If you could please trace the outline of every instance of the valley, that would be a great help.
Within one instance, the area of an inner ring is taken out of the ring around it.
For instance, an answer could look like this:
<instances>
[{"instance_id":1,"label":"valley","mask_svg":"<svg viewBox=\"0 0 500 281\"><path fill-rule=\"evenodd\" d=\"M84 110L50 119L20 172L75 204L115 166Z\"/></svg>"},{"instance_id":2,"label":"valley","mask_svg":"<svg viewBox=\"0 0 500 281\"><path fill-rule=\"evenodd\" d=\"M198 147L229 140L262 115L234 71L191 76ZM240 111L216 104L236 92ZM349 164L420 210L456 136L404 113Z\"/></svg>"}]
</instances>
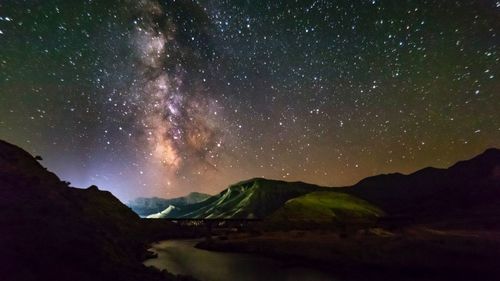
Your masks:
<instances>
[{"instance_id":1,"label":"valley","mask_svg":"<svg viewBox=\"0 0 500 281\"><path fill-rule=\"evenodd\" d=\"M479 275L482 280L496 280L500 274L495 263L500 256L500 149L490 149L471 159L459 162L447 169L425 168L409 175L393 174L367 178L350 187L325 187L299 182L288 182L257 178L239 182L213 196L197 193L174 199L142 198L130 202L128 208L110 193L93 186L86 189L73 188L40 165L40 160L14 145L0 141L0 218L2 234L0 240L3 249L1 274L11 280L30 280L34 276L64 281L77 272L79 277L72 280L109 280L113 275L125 280L191 280L192 277L171 274L170 268L177 274L193 273L201 280L214 280L209 267L200 271L174 270L180 267L187 269L198 256L211 256L223 263L227 262L229 253L239 253L234 259L250 261L248 266L270 268L278 266L285 268L272 273L284 278L296 269L320 280L328 279L346 281L369 280L470 280ZM221 279L238 277L240 264ZM184 256L184 264L172 265L175 260ZM167 245L168 253L158 249L158 245ZM43 260L33 256L33 250L44 256ZM185 239L198 239L188 245L183 243ZM64 270L55 269L54 264L64 265ZM206 279L201 273L208 269Z\"/></svg>"},{"instance_id":2,"label":"valley","mask_svg":"<svg viewBox=\"0 0 500 281\"><path fill-rule=\"evenodd\" d=\"M233 185L224 191L201 202L185 206L186 213L178 213L163 217L169 221L198 219L198 228L208 232L205 239L197 244L198 248L214 251L247 253L265 256L293 264L305 265L327 271L343 280L363 280L367 273L372 280L469 280L480 274L484 280L495 280L499 273L494 264L500 253L500 176L499 172L500 150L490 149L469 160L459 162L447 169L425 168L409 175L395 174L368 178L351 187L328 188L300 183L291 183L262 179L253 179ZM238 226L238 219L258 219Z\"/></svg>"}]
</instances>

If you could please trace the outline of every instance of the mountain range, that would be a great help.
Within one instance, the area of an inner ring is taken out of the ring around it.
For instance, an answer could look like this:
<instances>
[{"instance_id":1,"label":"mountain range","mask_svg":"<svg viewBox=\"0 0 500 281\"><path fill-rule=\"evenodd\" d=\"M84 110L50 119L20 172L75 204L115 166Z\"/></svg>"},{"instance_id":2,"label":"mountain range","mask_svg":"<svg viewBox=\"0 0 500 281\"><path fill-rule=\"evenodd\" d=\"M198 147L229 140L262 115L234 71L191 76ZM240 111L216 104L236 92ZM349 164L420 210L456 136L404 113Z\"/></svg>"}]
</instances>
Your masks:
<instances>
[{"instance_id":1,"label":"mountain range","mask_svg":"<svg viewBox=\"0 0 500 281\"><path fill-rule=\"evenodd\" d=\"M71 188L68 182L62 181L39 163L42 157L34 157L22 149L0 140L0 250L0 276L6 280L174 280L176 276L146 268L141 264L145 257L147 245L153 241L165 239L165 235L183 237L182 229L168 221L142 219L109 192L100 190L95 185L85 189ZM155 212L158 218L257 218L276 225L285 222L292 226L305 222L324 223L338 222L342 224L360 221L370 222L393 217L410 217L418 223L442 223L487 229L500 226L500 149L489 149L474 158L459 162L446 169L426 168L407 175L399 174L381 175L367 178L352 186L333 188L298 182L287 182L257 178L237 183L215 195L191 194L185 197L166 200L138 200ZM158 213L156 201L165 203L165 209Z\"/></svg>"},{"instance_id":2,"label":"mountain range","mask_svg":"<svg viewBox=\"0 0 500 281\"><path fill-rule=\"evenodd\" d=\"M492 148L471 159L459 162L446 169L425 168L407 175L396 173L365 178L353 186L343 187L325 187L299 182L288 182L256 178L231 185L220 193L193 204L171 204L163 210L148 217L153 218L265 218L293 220L304 219L316 220L327 217L331 220L343 220L363 215L367 218L379 217L409 217L420 220L435 220L470 217L479 218L478 214L484 214L487 218L498 217L500 202L500 150Z\"/></svg>"},{"instance_id":3,"label":"mountain range","mask_svg":"<svg viewBox=\"0 0 500 281\"><path fill-rule=\"evenodd\" d=\"M261 178L256 178L249 180L240 182L232 185L218 194L210 197L198 203L181 206L176 205L169 207L158 215L149 216L155 218L246 218L251 219L262 218L272 213L282 206L287 201L291 199L314 191L327 190L327 188L301 182L289 182L273 180L269 180Z\"/></svg>"},{"instance_id":4,"label":"mountain range","mask_svg":"<svg viewBox=\"0 0 500 281\"><path fill-rule=\"evenodd\" d=\"M210 197L210 195L202 193L196 192L192 192L185 196L175 198L167 199L155 197L150 198L140 197L130 201L127 204L130 208L140 216L144 217L147 216L162 212L170 207L170 209L183 206L197 203L202 201Z\"/></svg>"}]
</instances>

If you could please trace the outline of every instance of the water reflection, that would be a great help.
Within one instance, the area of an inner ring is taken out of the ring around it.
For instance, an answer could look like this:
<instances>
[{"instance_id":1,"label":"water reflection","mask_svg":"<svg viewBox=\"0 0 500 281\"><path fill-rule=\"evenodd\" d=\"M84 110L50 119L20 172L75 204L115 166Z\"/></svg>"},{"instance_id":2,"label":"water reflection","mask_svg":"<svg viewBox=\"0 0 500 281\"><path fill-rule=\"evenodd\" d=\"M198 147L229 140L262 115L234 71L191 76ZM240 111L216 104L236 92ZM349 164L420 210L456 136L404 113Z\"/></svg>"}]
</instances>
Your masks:
<instances>
[{"instance_id":1,"label":"water reflection","mask_svg":"<svg viewBox=\"0 0 500 281\"><path fill-rule=\"evenodd\" d=\"M148 260L143 263L147 266L153 266L160 269L165 269L174 274L190 275L202 281L231 281L238 280L243 281L266 280L289 281L329 281L336 280L327 274L315 269L299 267L289 267L278 261L271 259L254 255L231 253L224 253L207 251L194 248L197 240L169 240L157 243L153 245L153 250L158 254L158 258Z\"/></svg>"}]
</instances>

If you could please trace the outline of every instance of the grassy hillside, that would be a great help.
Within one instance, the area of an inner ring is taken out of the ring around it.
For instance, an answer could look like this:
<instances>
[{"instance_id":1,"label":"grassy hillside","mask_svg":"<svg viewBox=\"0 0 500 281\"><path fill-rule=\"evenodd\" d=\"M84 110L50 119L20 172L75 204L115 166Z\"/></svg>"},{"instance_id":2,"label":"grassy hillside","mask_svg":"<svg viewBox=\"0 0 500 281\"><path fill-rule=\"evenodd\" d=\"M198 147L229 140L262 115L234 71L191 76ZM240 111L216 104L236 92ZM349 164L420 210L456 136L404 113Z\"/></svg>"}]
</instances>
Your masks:
<instances>
[{"instance_id":1,"label":"grassy hillside","mask_svg":"<svg viewBox=\"0 0 500 281\"><path fill-rule=\"evenodd\" d=\"M351 195L343 193L327 191L314 192L289 200L279 209L270 216L269 220L275 222L301 222L324 223L344 222L365 221L372 221L379 217L383 216L384 212L377 207L363 200Z\"/></svg>"}]
</instances>

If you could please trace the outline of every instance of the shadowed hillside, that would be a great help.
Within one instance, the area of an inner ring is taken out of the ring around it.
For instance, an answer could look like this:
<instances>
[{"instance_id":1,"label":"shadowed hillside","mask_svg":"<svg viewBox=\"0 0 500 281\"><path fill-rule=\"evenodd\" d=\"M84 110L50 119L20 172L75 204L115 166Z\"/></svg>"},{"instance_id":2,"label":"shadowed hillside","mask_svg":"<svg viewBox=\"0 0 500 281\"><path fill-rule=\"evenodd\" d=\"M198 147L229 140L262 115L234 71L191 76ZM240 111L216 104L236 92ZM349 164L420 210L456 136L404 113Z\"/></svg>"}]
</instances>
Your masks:
<instances>
[{"instance_id":1,"label":"shadowed hillside","mask_svg":"<svg viewBox=\"0 0 500 281\"><path fill-rule=\"evenodd\" d=\"M44 168L29 154L16 146L0 141L0 248L2 249L0 257L0 275L2 280L166 280L164 274L144 267L142 263L145 253L145 238L139 217L110 193L93 186L87 189L70 188L55 175Z\"/></svg>"},{"instance_id":2,"label":"shadowed hillside","mask_svg":"<svg viewBox=\"0 0 500 281\"><path fill-rule=\"evenodd\" d=\"M500 149L488 149L483 153L469 160L459 162L446 169L426 168L408 175L396 174L382 175L366 178L353 186L343 189L344 192L360 197L381 208L390 215L399 215L410 216L421 220L434 221L453 218L475 217L479 218L482 213L484 217L499 218L500 207Z\"/></svg>"}]
</instances>

